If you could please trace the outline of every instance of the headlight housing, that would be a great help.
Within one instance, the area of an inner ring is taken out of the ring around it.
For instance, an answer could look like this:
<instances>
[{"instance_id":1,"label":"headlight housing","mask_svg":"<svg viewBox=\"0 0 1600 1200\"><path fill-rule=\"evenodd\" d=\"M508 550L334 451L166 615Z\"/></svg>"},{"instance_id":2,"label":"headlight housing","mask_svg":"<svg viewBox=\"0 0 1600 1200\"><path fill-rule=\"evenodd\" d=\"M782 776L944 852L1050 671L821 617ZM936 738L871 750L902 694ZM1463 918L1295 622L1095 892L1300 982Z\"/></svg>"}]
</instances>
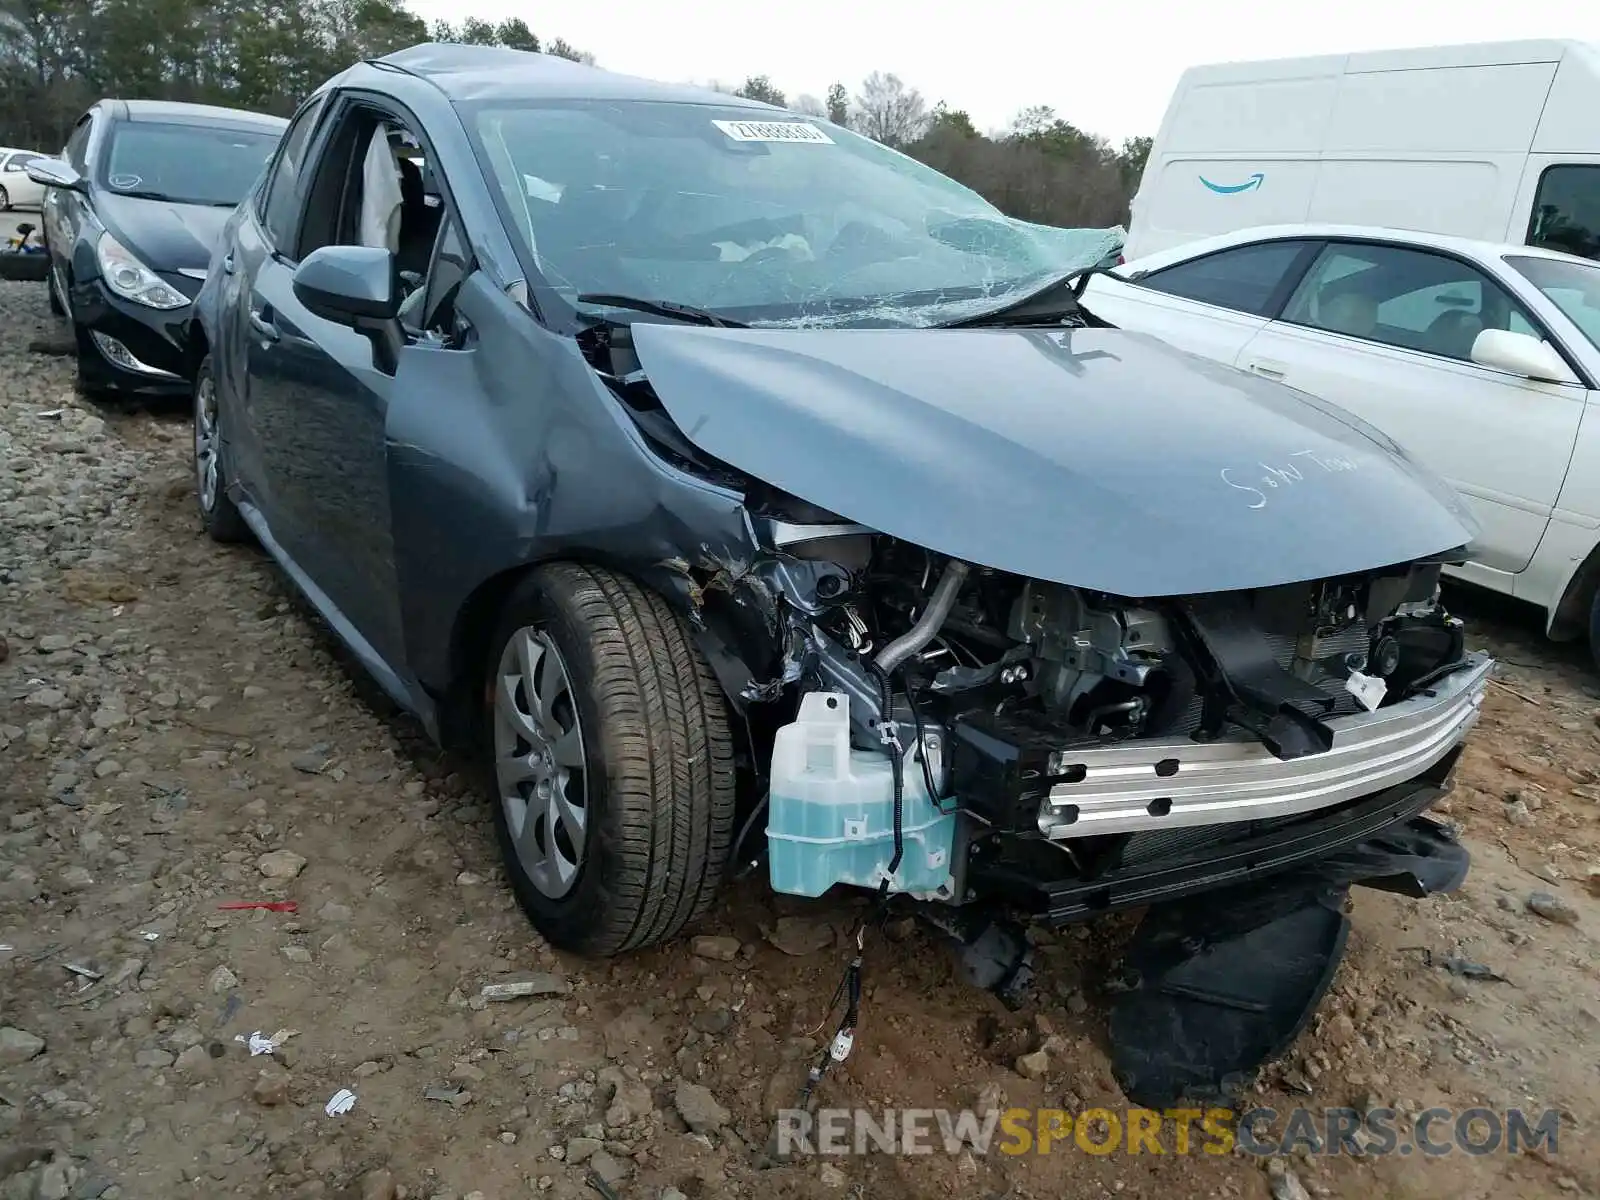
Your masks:
<instances>
[{"instance_id":1,"label":"headlight housing","mask_svg":"<svg viewBox=\"0 0 1600 1200\"><path fill-rule=\"evenodd\" d=\"M103 232L96 245L96 255L101 277L107 288L117 295L133 302L160 310L176 309L190 303L186 296L164 281L108 232Z\"/></svg>"}]
</instances>

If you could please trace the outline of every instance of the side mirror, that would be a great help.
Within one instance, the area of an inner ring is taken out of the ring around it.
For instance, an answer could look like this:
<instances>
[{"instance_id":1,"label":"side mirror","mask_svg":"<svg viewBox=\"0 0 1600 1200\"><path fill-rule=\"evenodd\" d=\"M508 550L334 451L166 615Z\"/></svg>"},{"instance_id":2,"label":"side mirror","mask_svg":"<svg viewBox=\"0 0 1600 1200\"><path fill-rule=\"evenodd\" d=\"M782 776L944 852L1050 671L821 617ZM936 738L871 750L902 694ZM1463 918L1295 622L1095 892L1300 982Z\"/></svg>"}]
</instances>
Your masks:
<instances>
[{"instance_id":1,"label":"side mirror","mask_svg":"<svg viewBox=\"0 0 1600 1200\"><path fill-rule=\"evenodd\" d=\"M398 319L401 296L396 256L388 249L362 246L337 245L320 247L305 258L294 271L291 284L296 298L314 316L355 329L373 341L375 365L385 373L393 373L404 338Z\"/></svg>"},{"instance_id":2,"label":"side mirror","mask_svg":"<svg viewBox=\"0 0 1600 1200\"><path fill-rule=\"evenodd\" d=\"M336 245L322 247L312 252L294 271L292 287L296 297L313 315L344 325L355 326L362 322L394 320L399 310L399 276L395 257L388 249L360 246Z\"/></svg>"},{"instance_id":3,"label":"side mirror","mask_svg":"<svg viewBox=\"0 0 1600 1200\"><path fill-rule=\"evenodd\" d=\"M1577 377L1554 347L1530 334L1487 328L1478 334L1472 346L1471 359L1475 364L1536 380L1558 383L1578 383Z\"/></svg>"},{"instance_id":4,"label":"side mirror","mask_svg":"<svg viewBox=\"0 0 1600 1200\"><path fill-rule=\"evenodd\" d=\"M48 187L55 187L81 192L85 190L86 183L82 176L68 163L60 159L41 158L30 160L23 169L32 181Z\"/></svg>"}]
</instances>

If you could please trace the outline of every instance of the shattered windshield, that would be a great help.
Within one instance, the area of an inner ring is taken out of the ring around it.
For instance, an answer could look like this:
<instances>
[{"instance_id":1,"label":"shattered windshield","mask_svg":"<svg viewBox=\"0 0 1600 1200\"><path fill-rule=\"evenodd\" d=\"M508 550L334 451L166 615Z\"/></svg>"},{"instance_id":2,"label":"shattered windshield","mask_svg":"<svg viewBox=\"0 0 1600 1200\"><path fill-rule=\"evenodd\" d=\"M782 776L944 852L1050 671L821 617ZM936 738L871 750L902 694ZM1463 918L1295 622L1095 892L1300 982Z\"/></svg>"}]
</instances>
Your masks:
<instances>
[{"instance_id":1,"label":"shattered windshield","mask_svg":"<svg viewBox=\"0 0 1600 1200\"><path fill-rule=\"evenodd\" d=\"M580 293L607 293L691 306L755 325L937 325L972 316L1011 303L1059 275L1098 264L1121 248L1123 230L1060 229L1010 219L976 193L902 154L835 126L782 112L758 121L750 108L660 101L556 102L475 105L467 114L477 148L500 190L507 215L545 279L573 304Z\"/></svg>"}]
</instances>

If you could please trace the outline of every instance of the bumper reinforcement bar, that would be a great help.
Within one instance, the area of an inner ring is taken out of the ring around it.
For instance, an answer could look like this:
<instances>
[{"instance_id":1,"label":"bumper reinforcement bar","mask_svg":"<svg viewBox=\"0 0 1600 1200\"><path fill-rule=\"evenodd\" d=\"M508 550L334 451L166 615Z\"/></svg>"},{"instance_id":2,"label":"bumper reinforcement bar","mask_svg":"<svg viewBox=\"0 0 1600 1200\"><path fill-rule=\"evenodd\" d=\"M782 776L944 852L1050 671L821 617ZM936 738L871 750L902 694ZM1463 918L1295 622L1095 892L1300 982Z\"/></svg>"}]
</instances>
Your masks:
<instances>
[{"instance_id":1,"label":"bumper reinforcement bar","mask_svg":"<svg viewBox=\"0 0 1600 1200\"><path fill-rule=\"evenodd\" d=\"M1109 912L1156 904L1212 889L1246 884L1298 868L1320 879L1369 886L1416 896L1453 890L1467 871L1468 857L1445 826L1420 815L1444 794L1459 752L1457 748L1413 780L1325 813L1319 813L1234 839L1198 845L1172 855L1113 868L1095 878L1040 879L1042 844L1024 860L1006 855L972 863L973 883L984 891L1004 896L1055 924L1073 923Z\"/></svg>"},{"instance_id":2,"label":"bumper reinforcement bar","mask_svg":"<svg viewBox=\"0 0 1600 1200\"><path fill-rule=\"evenodd\" d=\"M1054 785L1038 812L1039 831L1052 840L1238 822L1306 813L1378 792L1418 775L1453 751L1477 719L1494 661L1481 653L1468 656L1469 666L1437 681L1424 693L1388 707L1328 720L1335 736L1330 750L1289 760L1278 759L1257 740L1242 738L1200 744L1182 737L1147 740L1061 752L1062 766L1078 778Z\"/></svg>"}]
</instances>

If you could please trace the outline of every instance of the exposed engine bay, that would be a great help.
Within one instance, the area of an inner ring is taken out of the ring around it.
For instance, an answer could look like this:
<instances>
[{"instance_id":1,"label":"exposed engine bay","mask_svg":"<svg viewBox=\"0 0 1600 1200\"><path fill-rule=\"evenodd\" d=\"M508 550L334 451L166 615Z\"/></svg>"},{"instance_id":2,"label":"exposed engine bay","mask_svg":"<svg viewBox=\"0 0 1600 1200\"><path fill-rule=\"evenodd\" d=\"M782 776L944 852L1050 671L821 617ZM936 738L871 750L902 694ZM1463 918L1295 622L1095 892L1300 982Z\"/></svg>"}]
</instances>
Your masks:
<instances>
[{"instance_id":1,"label":"exposed engine bay","mask_svg":"<svg viewBox=\"0 0 1600 1200\"><path fill-rule=\"evenodd\" d=\"M960 903L969 891L964 865L992 841L989 858L1018 857L1017 840L1056 851L1024 872L1091 877L1106 864L1211 838L1221 824L1245 828L1350 801L1416 775L1451 753L1476 716L1489 664L1464 652L1462 626L1439 605L1440 561L1423 561L1355 576L1199 596L1130 599L1027 579L943 556L834 520L765 520L755 532L773 551L758 573L782 649L772 675L747 684L743 699L797 714L774 735L768 825L774 887L815 896L838 882Z\"/></svg>"},{"instance_id":2,"label":"exposed engine bay","mask_svg":"<svg viewBox=\"0 0 1600 1200\"><path fill-rule=\"evenodd\" d=\"M1069 586L1020 580L878 538L867 566L850 583L837 582L825 608L803 614L825 677L871 694L870 668L839 665L835 651L902 675L900 692L914 695L938 724L982 712L1013 715L1070 740L1135 738L1182 731L1203 740L1220 736L1230 723L1281 736L1285 758L1313 751L1317 720L1404 698L1421 679L1462 654L1460 627L1437 607L1439 565L1411 567L1386 576L1287 585L1242 595L1141 601L1083 592ZM1219 669L1244 690L1227 698Z\"/></svg>"}]
</instances>

